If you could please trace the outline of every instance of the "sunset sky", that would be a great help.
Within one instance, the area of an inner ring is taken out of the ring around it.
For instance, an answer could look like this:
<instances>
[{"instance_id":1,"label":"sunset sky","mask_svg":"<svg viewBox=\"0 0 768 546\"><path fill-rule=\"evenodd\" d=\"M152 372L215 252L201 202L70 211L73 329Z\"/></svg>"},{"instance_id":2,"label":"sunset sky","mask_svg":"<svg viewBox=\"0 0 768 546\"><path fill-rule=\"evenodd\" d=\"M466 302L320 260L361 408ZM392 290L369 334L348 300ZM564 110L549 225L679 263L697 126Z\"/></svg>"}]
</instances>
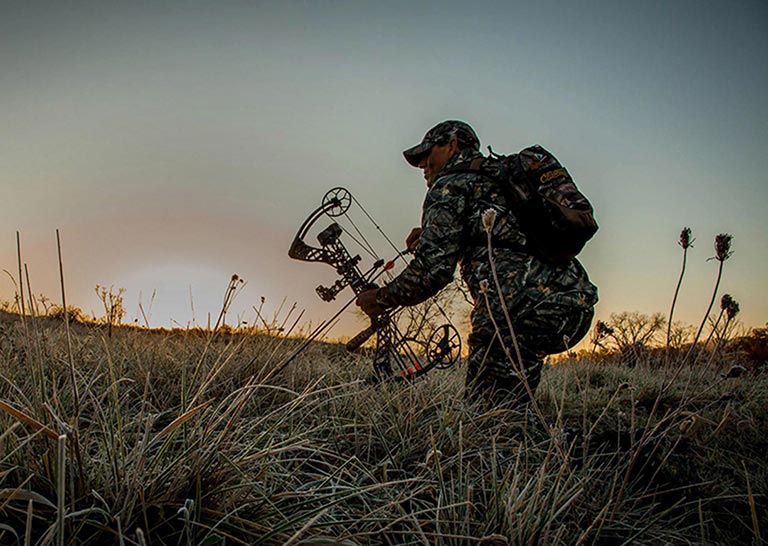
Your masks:
<instances>
[{"instance_id":1,"label":"sunset sky","mask_svg":"<svg viewBox=\"0 0 768 546\"><path fill-rule=\"evenodd\" d=\"M538 142L562 160L595 207L600 230L580 257L600 291L598 318L617 311L668 312L681 263L680 229L691 226L695 239L675 318L697 324L706 310L718 270L712 242L717 233L732 233L734 254L726 264L719 295L728 291L740 304L746 326L762 326L768 319L768 224L768 5L764 0L721 2L703 0L637 1L596 0L579 2L184 2L4 2L0 24L0 177L0 267L17 276L16 231L20 234L33 291L60 302L55 229L60 229L68 303L103 316L93 289L97 284L125 288L126 323L138 318L139 297L146 309L155 290L151 326L205 324L209 311L214 320L233 272L247 281L229 313L252 322L263 295L268 318L286 297L315 322L334 313L352 292L333 305L320 301L313 288L336 280L330 267L291 261L286 252L299 225L332 186L346 186L398 246L418 222L425 188L421 172L406 165L400 152L418 142L427 129L445 119L462 119L473 125L485 145L507 154ZM393 252L372 225L360 217L358 225L385 257ZM354 334L365 322L349 311L334 335ZM14 284L6 273L0 277L0 299L13 300Z\"/></svg>"}]
</instances>

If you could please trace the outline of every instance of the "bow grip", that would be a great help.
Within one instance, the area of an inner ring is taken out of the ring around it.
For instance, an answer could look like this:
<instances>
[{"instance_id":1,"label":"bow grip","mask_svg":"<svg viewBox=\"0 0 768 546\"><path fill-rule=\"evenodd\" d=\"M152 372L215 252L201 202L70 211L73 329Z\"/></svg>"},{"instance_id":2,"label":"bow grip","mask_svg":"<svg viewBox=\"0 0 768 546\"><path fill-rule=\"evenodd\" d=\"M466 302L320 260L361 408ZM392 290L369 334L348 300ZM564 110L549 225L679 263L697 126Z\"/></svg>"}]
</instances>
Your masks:
<instances>
[{"instance_id":1,"label":"bow grip","mask_svg":"<svg viewBox=\"0 0 768 546\"><path fill-rule=\"evenodd\" d=\"M347 351L352 352L356 351L360 346L368 340L377 330L373 323L372 325L360 332L350 340L347 342L346 347Z\"/></svg>"},{"instance_id":2,"label":"bow grip","mask_svg":"<svg viewBox=\"0 0 768 546\"><path fill-rule=\"evenodd\" d=\"M388 312L384 312L383 314L371 319L371 325L367 328L359 333L346 343L346 349L350 352L354 352L374 334L387 325L390 318Z\"/></svg>"}]
</instances>

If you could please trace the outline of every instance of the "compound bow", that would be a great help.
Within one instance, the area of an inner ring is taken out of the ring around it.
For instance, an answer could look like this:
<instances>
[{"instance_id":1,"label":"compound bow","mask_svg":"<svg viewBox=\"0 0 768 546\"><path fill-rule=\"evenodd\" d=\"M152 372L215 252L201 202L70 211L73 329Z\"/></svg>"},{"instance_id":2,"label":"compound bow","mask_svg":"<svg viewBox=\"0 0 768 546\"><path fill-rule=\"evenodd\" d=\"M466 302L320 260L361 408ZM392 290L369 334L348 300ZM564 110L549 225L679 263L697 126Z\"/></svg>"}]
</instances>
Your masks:
<instances>
[{"instance_id":1,"label":"compound bow","mask_svg":"<svg viewBox=\"0 0 768 546\"><path fill-rule=\"evenodd\" d=\"M321 247L314 247L305 242L305 238L314 224L324 216L333 219L346 214L353 202L359 207L381 233L380 228L349 191L339 186L328 191L323 198L321 206L311 213L301 226L291 245L288 253L291 258L302 261L326 263L334 268L340 277L332 286L317 286L316 291L320 298L327 302L333 301L340 292L349 286L355 295L332 319L323 323L310 336L306 343L291 355L290 360L324 329L364 291L378 286L375 281L382 275L393 268L396 261L408 251L399 251L390 262L377 258L368 270L362 271L360 267L361 257L352 255L340 239L345 231L335 220L316 236ZM435 329L425 342L403 335L398 325L399 307L386 311L372 320L371 325L352 338L346 345L348 351L355 352L376 333L376 340L373 361L375 375L378 380L410 380L422 375L434 368L444 369L454 365L461 352L460 334L449 321ZM364 238L358 229L350 220L359 237ZM438 304L439 312L448 320L447 316ZM387 239L396 252L396 247Z\"/></svg>"}]
</instances>

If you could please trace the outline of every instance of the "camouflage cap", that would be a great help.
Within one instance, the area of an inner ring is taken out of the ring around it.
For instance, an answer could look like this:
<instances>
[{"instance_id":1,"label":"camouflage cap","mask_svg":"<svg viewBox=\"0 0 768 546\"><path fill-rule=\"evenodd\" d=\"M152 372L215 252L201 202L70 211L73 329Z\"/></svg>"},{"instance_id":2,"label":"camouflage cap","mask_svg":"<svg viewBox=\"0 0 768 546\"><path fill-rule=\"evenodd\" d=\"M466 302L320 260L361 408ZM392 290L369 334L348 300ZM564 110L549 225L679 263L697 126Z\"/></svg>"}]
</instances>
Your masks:
<instances>
[{"instance_id":1,"label":"camouflage cap","mask_svg":"<svg viewBox=\"0 0 768 546\"><path fill-rule=\"evenodd\" d=\"M449 120L440 123L429 130L425 135L419 144L404 151L403 154L407 162L412 166L417 167L420 161L430 150L434 145L447 143L451 137L456 136L461 149L468 148L478 150L480 145L479 139L471 126L464 122L456 120Z\"/></svg>"}]
</instances>

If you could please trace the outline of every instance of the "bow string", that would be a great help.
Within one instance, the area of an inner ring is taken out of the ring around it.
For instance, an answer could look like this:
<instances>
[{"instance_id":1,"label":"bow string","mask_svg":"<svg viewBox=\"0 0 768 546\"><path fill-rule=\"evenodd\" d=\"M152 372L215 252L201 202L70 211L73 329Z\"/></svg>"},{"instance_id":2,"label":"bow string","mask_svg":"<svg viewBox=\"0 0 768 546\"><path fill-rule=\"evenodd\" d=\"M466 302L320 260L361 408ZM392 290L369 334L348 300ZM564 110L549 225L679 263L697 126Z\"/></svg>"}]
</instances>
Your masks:
<instances>
[{"instance_id":1,"label":"bow string","mask_svg":"<svg viewBox=\"0 0 768 546\"><path fill-rule=\"evenodd\" d=\"M336 187L326 192L320 206L312 212L302 224L292 242L288 253L291 258L301 261L325 263L334 268L339 278L331 285L315 287L317 294L323 301L331 302L348 286L355 295L332 318L320 324L304 343L281 364L280 370L286 365L324 331L328 329L346 308L354 302L359 294L366 290L379 287L376 281L386 273L391 279L395 262L405 256L409 251L398 249L368 212L346 188ZM401 308L389 309L371 320L371 325L352 338L346 345L347 351L356 352L372 337L376 336L373 353L373 366L376 380L410 380L422 375L434 368L442 369L449 368L459 359L462 339L437 300L433 298L434 305L447 322L437 328L428 336L422 336L425 340L405 335L399 325ZM389 262L378 257L373 247L348 213L353 203L376 228L396 254ZM368 255L372 262L366 271L361 267L362 259L359 254L353 255L341 239L350 239ZM331 223L317 234L318 247L307 243L306 238L317 222L324 218L330 219ZM351 229L339 224L342 217L350 224Z\"/></svg>"}]
</instances>

